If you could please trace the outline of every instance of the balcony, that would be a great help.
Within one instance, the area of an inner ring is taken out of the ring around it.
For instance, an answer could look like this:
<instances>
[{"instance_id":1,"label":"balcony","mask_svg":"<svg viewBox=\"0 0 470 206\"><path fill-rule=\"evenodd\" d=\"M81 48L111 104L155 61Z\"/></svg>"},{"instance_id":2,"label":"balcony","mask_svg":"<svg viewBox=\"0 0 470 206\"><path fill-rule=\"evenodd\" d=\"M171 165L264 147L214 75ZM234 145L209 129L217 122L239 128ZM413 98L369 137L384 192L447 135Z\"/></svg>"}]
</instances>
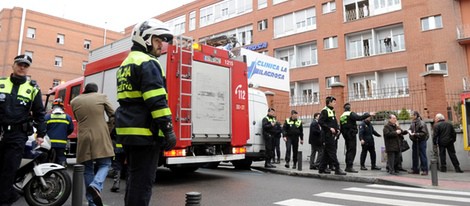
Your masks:
<instances>
[{"instance_id":1,"label":"balcony","mask_svg":"<svg viewBox=\"0 0 470 206\"><path fill-rule=\"evenodd\" d=\"M465 24L457 26L457 40L459 44L464 45L470 44L470 24Z\"/></svg>"}]
</instances>

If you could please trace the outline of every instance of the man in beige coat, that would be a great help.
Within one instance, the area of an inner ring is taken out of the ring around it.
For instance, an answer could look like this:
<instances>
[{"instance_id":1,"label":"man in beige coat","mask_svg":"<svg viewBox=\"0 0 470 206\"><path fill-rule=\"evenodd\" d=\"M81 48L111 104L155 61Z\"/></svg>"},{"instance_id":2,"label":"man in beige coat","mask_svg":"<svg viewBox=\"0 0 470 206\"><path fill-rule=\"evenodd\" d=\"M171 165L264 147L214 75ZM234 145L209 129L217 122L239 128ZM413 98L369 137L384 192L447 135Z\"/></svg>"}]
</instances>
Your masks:
<instances>
[{"instance_id":1,"label":"man in beige coat","mask_svg":"<svg viewBox=\"0 0 470 206\"><path fill-rule=\"evenodd\" d=\"M111 164L111 159L114 155L112 141L110 137L110 130L104 116L104 112L108 117L110 123L114 122L114 111L108 100L106 95L97 93L99 87L94 83L90 83L85 86L84 93L76 97L71 102L73 113L78 123L77 163L82 163L85 167L84 175L85 185L87 188L86 197L88 201L88 205L103 205L100 194L103 188L103 182L104 182ZM94 161L99 170L94 175Z\"/></svg>"}]
</instances>

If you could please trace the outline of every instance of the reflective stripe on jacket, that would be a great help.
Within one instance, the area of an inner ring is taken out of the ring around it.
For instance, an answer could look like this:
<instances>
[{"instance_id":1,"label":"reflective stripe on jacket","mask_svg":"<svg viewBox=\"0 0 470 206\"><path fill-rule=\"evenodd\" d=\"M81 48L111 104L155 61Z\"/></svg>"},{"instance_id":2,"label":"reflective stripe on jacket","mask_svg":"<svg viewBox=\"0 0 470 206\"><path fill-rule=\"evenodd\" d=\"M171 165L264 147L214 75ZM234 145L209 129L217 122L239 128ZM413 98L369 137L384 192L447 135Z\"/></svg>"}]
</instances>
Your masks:
<instances>
[{"instance_id":1,"label":"reflective stripe on jacket","mask_svg":"<svg viewBox=\"0 0 470 206\"><path fill-rule=\"evenodd\" d=\"M59 113L55 114L48 114L45 118L47 126L47 134L51 140L51 146L54 148L65 148L67 143L67 137L72 133L74 129L74 125L73 124L72 119L69 115L62 113Z\"/></svg>"}]
</instances>

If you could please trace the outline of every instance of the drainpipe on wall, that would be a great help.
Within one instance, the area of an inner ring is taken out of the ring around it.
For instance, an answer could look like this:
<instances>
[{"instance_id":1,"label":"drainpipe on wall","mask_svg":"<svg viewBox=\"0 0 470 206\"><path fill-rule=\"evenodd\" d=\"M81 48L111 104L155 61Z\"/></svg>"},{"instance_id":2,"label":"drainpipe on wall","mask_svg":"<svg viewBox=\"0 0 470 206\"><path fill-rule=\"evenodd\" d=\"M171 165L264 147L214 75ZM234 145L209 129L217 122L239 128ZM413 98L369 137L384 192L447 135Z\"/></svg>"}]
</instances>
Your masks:
<instances>
[{"instance_id":1,"label":"drainpipe on wall","mask_svg":"<svg viewBox=\"0 0 470 206\"><path fill-rule=\"evenodd\" d=\"M20 55L22 50L22 45L23 39L24 27L26 14L26 10L24 7L23 9L21 23L19 38L18 46L18 50L17 55Z\"/></svg>"}]
</instances>

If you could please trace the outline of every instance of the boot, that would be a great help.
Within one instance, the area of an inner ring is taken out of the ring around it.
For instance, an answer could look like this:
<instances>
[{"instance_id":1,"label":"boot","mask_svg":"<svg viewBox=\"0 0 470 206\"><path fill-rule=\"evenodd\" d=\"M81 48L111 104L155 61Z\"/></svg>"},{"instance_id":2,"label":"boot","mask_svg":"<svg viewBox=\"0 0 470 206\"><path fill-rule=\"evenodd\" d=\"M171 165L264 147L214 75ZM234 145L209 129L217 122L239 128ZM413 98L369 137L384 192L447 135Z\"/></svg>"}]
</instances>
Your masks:
<instances>
[{"instance_id":1,"label":"boot","mask_svg":"<svg viewBox=\"0 0 470 206\"><path fill-rule=\"evenodd\" d=\"M295 162L293 162L293 164L292 169L296 169L298 167L296 165L298 164Z\"/></svg>"},{"instance_id":2,"label":"boot","mask_svg":"<svg viewBox=\"0 0 470 206\"><path fill-rule=\"evenodd\" d=\"M336 169L335 171L335 175L345 175L348 173L346 173L340 169Z\"/></svg>"},{"instance_id":3,"label":"boot","mask_svg":"<svg viewBox=\"0 0 470 206\"><path fill-rule=\"evenodd\" d=\"M275 166L271 164L271 158L267 158L265 161L265 168L275 168Z\"/></svg>"},{"instance_id":4,"label":"boot","mask_svg":"<svg viewBox=\"0 0 470 206\"><path fill-rule=\"evenodd\" d=\"M276 164L280 164L280 157L278 157L276 163Z\"/></svg>"},{"instance_id":5,"label":"boot","mask_svg":"<svg viewBox=\"0 0 470 206\"><path fill-rule=\"evenodd\" d=\"M458 166L456 167L455 168L455 172L458 173L462 173L465 171L461 170L462 169Z\"/></svg>"},{"instance_id":6,"label":"boot","mask_svg":"<svg viewBox=\"0 0 470 206\"><path fill-rule=\"evenodd\" d=\"M349 167L344 170L347 172L353 173L357 173L359 172L355 170L351 167Z\"/></svg>"},{"instance_id":7,"label":"boot","mask_svg":"<svg viewBox=\"0 0 470 206\"><path fill-rule=\"evenodd\" d=\"M120 186L120 172L117 172L114 177L113 184L112 189L111 187L111 192L119 192Z\"/></svg>"},{"instance_id":8,"label":"boot","mask_svg":"<svg viewBox=\"0 0 470 206\"><path fill-rule=\"evenodd\" d=\"M289 163L290 162L286 161L285 167L287 168L291 167L289 165Z\"/></svg>"},{"instance_id":9,"label":"boot","mask_svg":"<svg viewBox=\"0 0 470 206\"><path fill-rule=\"evenodd\" d=\"M447 172L447 168L445 167L441 167L440 171L443 172ZM457 171L457 170L456 169L456 171Z\"/></svg>"}]
</instances>

